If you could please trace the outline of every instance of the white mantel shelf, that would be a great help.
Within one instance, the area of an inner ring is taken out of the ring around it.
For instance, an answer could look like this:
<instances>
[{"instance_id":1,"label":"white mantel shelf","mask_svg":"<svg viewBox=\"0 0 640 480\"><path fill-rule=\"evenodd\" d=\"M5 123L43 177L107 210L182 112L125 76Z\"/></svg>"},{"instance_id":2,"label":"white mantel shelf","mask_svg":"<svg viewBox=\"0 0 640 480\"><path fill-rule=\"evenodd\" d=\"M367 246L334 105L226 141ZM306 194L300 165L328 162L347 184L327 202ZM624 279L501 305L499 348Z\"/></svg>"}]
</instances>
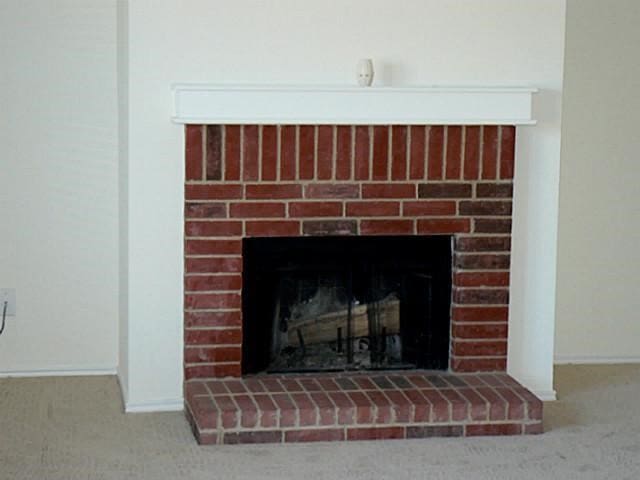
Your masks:
<instances>
[{"instance_id":1,"label":"white mantel shelf","mask_svg":"<svg viewBox=\"0 0 640 480\"><path fill-rule=\"evenodd\" d=\"M174 110L173 122L184 124L382 124L501 125L531 125L536 123L532 116L532 96L538 91L534 88L520 87L399 87L303 86L242 86L191 84L178 84L173 86Z\"/></svg>"}]
</instances>

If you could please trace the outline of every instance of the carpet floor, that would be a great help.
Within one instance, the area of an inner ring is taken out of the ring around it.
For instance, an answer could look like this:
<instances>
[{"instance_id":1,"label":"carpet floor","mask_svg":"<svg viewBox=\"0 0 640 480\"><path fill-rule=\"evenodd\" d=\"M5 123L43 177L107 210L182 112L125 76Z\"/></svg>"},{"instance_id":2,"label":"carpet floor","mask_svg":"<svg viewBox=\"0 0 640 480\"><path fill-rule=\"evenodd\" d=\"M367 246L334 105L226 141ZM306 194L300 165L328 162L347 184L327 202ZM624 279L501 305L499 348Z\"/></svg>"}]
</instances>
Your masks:
<instances>
[{"instance_id":1,"label":"carpet floor","mask_svg":"<svg viewBox=\"0 0 640 480\"><path fill-rule=\"evenodd\" d=\"M556 387L560 401L545 404L545 434L536 436L438 439L280 445L198 446L182 413L123 414L115 377L87 377L0 379L0 479L77 480L128 479L179 480L204 479L304 479L361 480L378 479L478 479L640 479L640 365L611 366L564 366L556 368Z\"/></svg>"}]
</instances>

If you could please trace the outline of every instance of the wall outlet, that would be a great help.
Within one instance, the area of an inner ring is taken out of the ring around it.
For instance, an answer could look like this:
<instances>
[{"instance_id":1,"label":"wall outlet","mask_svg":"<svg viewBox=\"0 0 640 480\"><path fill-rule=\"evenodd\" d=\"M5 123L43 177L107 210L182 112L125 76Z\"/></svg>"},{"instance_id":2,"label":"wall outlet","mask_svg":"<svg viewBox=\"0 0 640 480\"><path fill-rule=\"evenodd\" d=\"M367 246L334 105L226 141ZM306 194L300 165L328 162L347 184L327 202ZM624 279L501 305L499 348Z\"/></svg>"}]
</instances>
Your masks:
<instances>
[{"instance_id":1,"label":"wall outlet","mask_svg":"<svg viewBox=\"0 0 640 480\"><path fill-rule=\"evenodd\" d=\"M0 318L4 309L4 301L8 302L7 307L6 316L16 316L16 288L2 288L0 291Z\"/></svg>"}]
</instances>

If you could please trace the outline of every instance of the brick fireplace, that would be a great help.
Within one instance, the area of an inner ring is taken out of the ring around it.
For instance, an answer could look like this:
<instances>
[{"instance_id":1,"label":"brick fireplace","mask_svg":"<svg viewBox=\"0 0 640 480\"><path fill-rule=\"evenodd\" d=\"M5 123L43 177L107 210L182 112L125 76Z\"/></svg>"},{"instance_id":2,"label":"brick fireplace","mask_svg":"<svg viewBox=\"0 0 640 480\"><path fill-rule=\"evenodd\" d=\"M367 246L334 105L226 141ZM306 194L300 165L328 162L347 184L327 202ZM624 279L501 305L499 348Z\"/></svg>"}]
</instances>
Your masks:
<instances>
[{"instance_id":1,"label":"brick fireplace","mask_svg":"<svg viewBox=\"0 0 640 480\"><path fill-rule=\"evenodd\" d=\"M514 168L515 126L374 125L186 125L185 246L185 371L187 411L201 443L229 443L381 438L404 438L444 435L537 433L541 428L541 404L533 395L505 374L507 349L511 217ZM439 372L425 371L242 376L242 334L243 239L257 237L298 237L303 236L451 236L452 264L448 370Z\"/></svg>"}]
</instances>

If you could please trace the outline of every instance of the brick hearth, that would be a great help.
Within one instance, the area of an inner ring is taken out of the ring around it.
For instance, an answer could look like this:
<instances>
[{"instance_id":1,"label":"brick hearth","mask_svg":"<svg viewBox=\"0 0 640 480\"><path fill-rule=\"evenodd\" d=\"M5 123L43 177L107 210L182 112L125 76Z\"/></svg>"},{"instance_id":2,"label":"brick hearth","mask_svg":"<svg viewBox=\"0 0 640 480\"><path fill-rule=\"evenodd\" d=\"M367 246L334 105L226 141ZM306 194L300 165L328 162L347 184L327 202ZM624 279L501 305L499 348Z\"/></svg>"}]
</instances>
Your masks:
<instances>
[{"instance_id":1,"label":"brick hearth","mask_svg":"<svg viewBox=\"0 0 640 480\"><path fill-rule=\"evenodd\" d=\"M245 385L242 373L242 239L247 237L353 235L450 235L453 239L453 272L449 367L452 373L504 372L506 368L512 184L514 172L514 126L428 126L190 125L186 127L185 242L185 372L187 403L200 399L190 407L201 435L210 434L213 411L220 406L206 386L226 385L215 379L237 377L236 385ZM468 434L473 431L459 422L453 432ZM532 429L509 427L515 433L527 433ZM349 437L347 429L334 435Z\"/></svg>"},{"instance_id":2,"label":"brick hearth","mask_svg":"<svg viewBox=\"0 0 640 480\"><path fill-rule=\"evenodd\" d=\"M421 438L437 436L511 435L541 433L542 404L536 397L505 374L448 374L440 372L411 371L407 372L257 376L238 379L218 379L189 382L186 389L187 413L198 441L203 444L259 443Z\"/></svg>"}]
</instances>

